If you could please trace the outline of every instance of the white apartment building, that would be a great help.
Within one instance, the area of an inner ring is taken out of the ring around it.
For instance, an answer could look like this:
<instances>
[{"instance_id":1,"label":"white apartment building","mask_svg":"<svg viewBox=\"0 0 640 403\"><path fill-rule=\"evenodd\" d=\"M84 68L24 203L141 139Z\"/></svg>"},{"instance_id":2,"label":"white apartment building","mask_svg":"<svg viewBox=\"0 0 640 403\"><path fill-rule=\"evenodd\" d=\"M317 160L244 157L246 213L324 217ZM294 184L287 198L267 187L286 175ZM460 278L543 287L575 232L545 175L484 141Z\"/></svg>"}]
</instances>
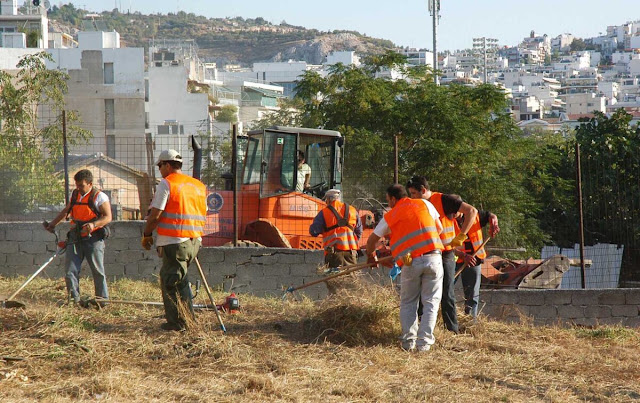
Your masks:
<instances>
[{"instance_id":1,"label":"white apartment building","mask_svg":"<svg viewBox=\"0 0 640 403\"><path fill-rule=\"evenodd\" d=\"M609 100L616 100L618 96L620 89L620 83L613 81L601 81L597 83L597 88L598 92L604 96Z\"/></svg>"},{"instance_id":2,"label":"white apartment building","mask_svg":"<svg viewBox=\"0 0 640 403\"><path fill-rule=\"evenodd\" d=\"M70 152L100 153L124 163L133 168L147 172L146 149L144 131L144 50L140 48L120 48L120 35L116 32L78 32L78 48L64 49L49 49L48 52L53 56L54 62L48 62L47 67L51 69L65 69L71 77L68 83L69 91L65 99L68 110L77 110L82 120L82 126L94 133L89 146L71 147Z\"/></svg>"},{"instance_id":3,"label":"white apartment building","mask_svg":"<svg viewBox=\"0 0 640 403\"><path fill-rule=\"evenodd\" d=\"M200 85L198 81L190 78L204 77L204 65L200 63L188 41L156 41L154 46L149 47L149 58L150 62L147 74L147 81L146 130L154 141L153 157L155 162L162 150L169 148L177 150L183 156L183 170L190 173L193 168L193 153L191 149L191 135L207 138L211 132L210 125L208 87ZM203 92L190 92L198 89Z\"/></svg>"},{"instance_id":4,"label":"white apartment building","mask_svg":"<svg viewBox=\"0 0 640 403\"><path fill-rule=\"evenodd\" d=\"M571 44L575 38L571 33L567 33L556 36L558 37L551 39L551 50L559 52L569 52Z\"/></svg>"},{"instance_id":5,"label":"white apartment building","mask_svg":"<svg viewBox=\"0 0 640 403\"><path fill-rule=\"evenodd\" d=\"M577 71L590 69L591 65L591 54L588 50L583 52L577 52L573 54L563 56L561 60L557 62L552 63L552 67L554 72L564 72L577 70Z\"/></svg>"},{"instance_id":6,"label":"white apartment building","mask_svg":"<svg viewBox=\"0 0 640 403\"><path fill-rule=\"evenodd\" d=\"M334 65L340 63L344 65L352 65L357 67L361 65L360 58L356 55L354 51L335 51L329 53L326 58L326 62L322 65L327 66Z\"/></svg>"},{"instance_id":7,"label":"white apartment building","mask_svg":"<svg viewBox=\"0 0 640 403\"><path fill-rule=\"evenodd\" d=\"M433 68L433 52L426 49L406 48L402 48L397 50L397 52L407 57L407 63L411 65L425 65Z\"/></svg>"},{"instance_id":8,"label":"white apartment building","mask_svg":"<svg viewBox=\"0 0 640 403\"><path fill-rule=\"evenodd\" d=\"M577 115L590 114L596 111L604 113L606 112L606 97L590 92L587 93L573 93L565 94L564 96L566 104L566 111L567 115Z\"/></svg>"},{"instance_id":9,"label":"white apartment building","mask_svg":"<svg viewBox=\"0 0 640 403\"><path fill-rule=\"evenodd\" d=\"M25 1L25 13L18 12L18 0L0 0L0 48L4 47L13 48L35 48L42 49L47 48L49 43L48 20L46 10L43 3L39 6L33 6L30 1ZM25 32L35 32L36 36L31 39ZM33 39L36 43L28 43Z\"/></svg>"}]
</instances>

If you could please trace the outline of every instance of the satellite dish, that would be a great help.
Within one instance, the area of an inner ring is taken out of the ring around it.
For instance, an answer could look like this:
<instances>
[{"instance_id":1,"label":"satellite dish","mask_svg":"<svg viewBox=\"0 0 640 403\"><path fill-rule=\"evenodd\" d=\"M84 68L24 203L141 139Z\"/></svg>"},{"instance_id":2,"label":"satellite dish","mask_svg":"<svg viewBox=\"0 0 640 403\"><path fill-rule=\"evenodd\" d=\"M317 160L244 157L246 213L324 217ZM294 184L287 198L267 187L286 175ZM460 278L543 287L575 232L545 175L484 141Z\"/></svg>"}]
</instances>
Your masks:
<instances>
[{"instance_id":1,"label":"satellite dish","mask_svg":"<svg viewBox=\"0 0 640 403\"><path fill-rule=\"evenodd\" d=\"M51 6L49 0L44 0L44 8L47 10L49 10Z\"/></svg>"}]
</instances>

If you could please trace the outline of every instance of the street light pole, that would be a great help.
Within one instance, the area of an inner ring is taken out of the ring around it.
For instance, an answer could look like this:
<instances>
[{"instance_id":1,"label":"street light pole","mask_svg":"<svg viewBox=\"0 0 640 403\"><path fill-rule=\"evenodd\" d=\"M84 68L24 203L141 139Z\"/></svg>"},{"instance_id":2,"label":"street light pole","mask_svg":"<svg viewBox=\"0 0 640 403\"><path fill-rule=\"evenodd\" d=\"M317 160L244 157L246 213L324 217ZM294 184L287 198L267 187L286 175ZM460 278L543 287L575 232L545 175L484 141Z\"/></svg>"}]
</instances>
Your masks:
<instances>
[{"instance_id":1,"label":"street light pole","mask_svg":"<svg viewBox=\"0 0 640 403\"><path fill-rule=\"evenodd\" d=\"M433 20L433 61L434 81L436 85L439 85L439 77L436 71L438 68L437 43L437 28L440 10L440 0L428 0L428 6L430 14Z\"/></svg>"}]
</instances>

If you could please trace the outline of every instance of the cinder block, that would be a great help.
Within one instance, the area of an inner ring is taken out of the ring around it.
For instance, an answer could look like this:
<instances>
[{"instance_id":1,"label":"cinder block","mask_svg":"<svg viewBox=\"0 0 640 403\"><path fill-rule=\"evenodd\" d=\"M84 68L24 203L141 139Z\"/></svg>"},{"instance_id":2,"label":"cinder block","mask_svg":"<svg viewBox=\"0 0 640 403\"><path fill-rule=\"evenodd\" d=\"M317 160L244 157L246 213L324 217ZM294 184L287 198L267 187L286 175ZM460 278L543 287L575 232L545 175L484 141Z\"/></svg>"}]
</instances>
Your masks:
<instances>
[{"instance_id":1,"label":"cinder block","mask_svg":"<svg viewBox=\"0 0 640 403\"><path fill-rule=\"evenodd\" d=\"M12 270L14 275L19 276L29 276L33 274L38 268L38 267L31 266L27 265L12 265Z\"/></svg>"},{"instance_id":2,"label":"cinder block","mask_svg":"<svg viewBox=\"0 0 640 403\"><path fill-rule=\"evenodd\" d=\"M626 302L627 305L640 305L640 289L627 289L629 290L625 290Z\"/></svg>"},{"instance_id":3,"label":"cinder block","mask_svg":"<svg viewBox=\"0 0 640 403\"><path fill-rule=\"evenodd\" d=\"M39 228L35 228L32 232L32 241L38 242L42 242L55 244L55 237L51 232L46 231L42 225L40 225ZM59 238L66 239L66 231L62 232L59 231Z\"/></svg>"},{"instance_id":4,"label":"cinder block","mask_svg":"<svg viewBox=\"0 0 640 403\"><path fill-rule=\"evenodd\" d=\"M324 259L324 252L322 251L305 251L304 255L304 259L305 263L308 263L318 265L323 263Z\"/></svg>"},{"instance_id":5,"label":"cinder block","mask_svg":"<svg viewBox=\"0 0 640 403\"><path fill-rule=\"evenodd\" d=\"M144 259L144 254L140 251L126 250L128 251L124 251L116 252L116 263L124 263L124 264Z\"/></svg>"},{"instance_id":6,"label":"cinder block","mask_svg":"<svg viewBox=\"0 0 640 403\"><path fill-rule=\"evenodd\" d=\"M33 231L29 229L10 228L12 229L6 228L6 241L29 241L33 240Z\"/></svg>"},{"instance_id":7,"label":"cinder block","mask_svg":"<svg viewBox=\"0 0 640 403\"><path fill-rule=\"evenodd\" d=\"M626 303L625 293L623 289L611 289L609 290L603 290L599 291L597 301L598 305L621 305Z\"/></svg>"},{"instance_id":8,"label":"cinder block","mask_svg":"<svg viewBox=\"0 0 640 403\"><path fill-rule=\"evenodd\" d=\"M547 290L544 295L544 305L568 305L572 303L572 290Z\"/></svg>"},{"instance_id":9,"label":"cinder block","mask_svg":"<svg viewBox=\"0 0 640 403\"><path fill-rule=\"evenodd\" d=\"M133 243L132 239L122 238L110 238L106 241L105 248L107 248L113 252L117 252L129 250L143 250L139 242Z\"/></svg>"},{"instance_id":10,"label":"cinder block","mask_svg":"<svg viewBox=\"0 0 640 403\"><path fill-rule=\"evenodd\" d=\"M262 291L281 292L283 289L284 283L277 277L264 277L251 282L251 289L255 291Z\"/></svg>"},{"instance_id":11,"label":"cinder block","mask_svg":"<svg viewBox=\"0 0 640 403\"><path fill-rule=\"evenodd\" d=\"M19 248L20 252L30 254L42 254L47 251L46 244L42 242L25 241L19 243Z\"/></svg>"},{"instance_id":12,"label":"cinder block","mask_svg":"<svg viewBox=\"0 0 640 403\"><path fill-rule=\"evenodd\" d=\"M572 290L572 305L597 305L600 291L596 290Z\"/></svg>"},{"instance_id":13,"label":"cinder block","mask_svg":"<svg viewBox=\"0 0 640 403\"><path fill-rule=\"evenodd\" d=\"M557 315L562 318L569 319L581 318L585 316L584 313L584 307L577 305L561 305L557 307Z\"/></svg>"},{"instance_id":14,"label":"cinder block","mask_svg":"<svg viewBox=\"0 0 640 403\"><path fill-rule=\"evenodd\" d=\"M497 304L519 304L520 290L497 290L493 292L492 303Z\"/></svg>"},{"instance_id":15,"label":"cinder block","mask_svg":"<svg viewBox=\"0 0 640 403\"><path fill-rule=\"evenodd\" d=\"M143 221L131 221L129 222L117 222L110 224L111 235L109 239L121 239L123 238L140 239L142 235L144 223Z\"/></svg>"},{"instance_id":16,"label":"cinder block","mask_svg":"<svg viewBox=\"0 0 640 403\"><path fill-rule=\"evenodd\" d=\"M636 317L640 315L640 307L635 305L612 305L611 308L611 313L613 317Z\"/></svg>"},{"instance_id":17,"label":"cinder block","mask_svg":"<svg viewBox=\"0 0 640 403\"><path fill-rule=\"evenodd\" d=\"M133 276L137 276L139 274L138 270L139 262L132 262L123 265L123 274L130 278Z\"/></svg>"},{"instance_id":18,"label":"cinder block","mask_svg":"<svg viewBox=\"0 0 640 403\"><path fill-rule=\"evenodd\" d=\"M6 255L6 264L7 266L34 265L34 256L32 255L20 253L11 253Z\"/></svg>"},{"instance_id":19,"label":"cinder block","mask_svg":"<svg viewBox=\"0 0 640 403\"><path fill-rule=\"evenodd\" d=\"M593 305L591 306L586 306L584 311L586 318L607 318L612 316L612 311L610 306L602 305Z\"/></svg>"},{"instance_id":20,"label":"cinder block","mask_svg":"<svg viewBox=\"0 0 640 403\"><path fill-rule=\"evenodd\" d=\"M125 276L125 265L116 263L116 264L105 265L105 274L107 277L116 276Z\"/></svg>"},{"instance_id":21,"label":"cinder block","mask_svg":"<svg viewBox=\"0 0 640 403\"><path fill-rule=\"evenodd\" d=\"M33 255L34 261L34 266L40 266L46 262L51 258L54 257L52 253L45 253L41 254L35 254ZM49 267L55 264L57 260L64 261L64 257L62 256L56 256L53 261L49 263Z\"/></svg>"},{"instance_id":22,"label":"cinder block","mask_svg":"<svg viewBox=\"0 0 640 403\"><path fill-rule=\"evenodd\" d=\"M252 280L250 279L260 278L264 277L264 265L254 264L245 264L241 265L237 265L236 268L237 280L243 279L247 279Z\"/></svg>"},{"instance_id":23,"label":"cinder block","mask_svg":"<svg viewBox=\"0 0 640 403\"><path fill-rule=\"evenodd\" d=\"M276 265L264 266L263 272L265 277L279 277L288 278L291 273L291 266L286 264L278 264Z\"/></svg>"},{"instance_id":24,"label":"cinder block","mask_svg":"<svg viewBox=\"0 0 640 403\"><path fill-rule=\"evenodd\" d=\"M521 305L540 306L544 304L545 298L545 291L533 290L518 290L519 294L519 304Z\"/></svg>"},{"instance_id":25,"label":"cinder block","mask_svg":"<svg viewBox=\"0 0 640 403\"><path fill-rule=\"evenodd\" d=\"M17 253L19 252L19 242L15 241L4 241L0 242L0 253L4 254Z\"/></svg>"},{"instance_id":26,"label":"cinder block","mask_svg":"<svg viewBox=\"0 0 640 403\"><path fill-rule=\"evenodd\" d=\"M111 251L107 248L105 248L104 259L104 261L103 259L105 265L112 264L116 263L116 258L117 254Z\"/></svg>"},{"instance_id":27,"label":"cinder block","mask_svg":"<svg viewBox=\"0 0 640 403\"><path fill-rule=\"evenodd\" d=\"M278 263L278 253L252 253L250 257L250 262L254 264L273 265Z\"/></svg>"},{"instance_id":28,"label":"cinder block","mask_svg":"<svg viewBox=\"0 0 640 403\"><path fill-rule=\"evenodd\" d=\"M537 318L555 318L558 316L557 307L553 305L541 305L539 306L529 306L529 312L532 317Z\"/></svg>"},{"instance_id":29,"label":"cinder block","mask_svg":"<svg viewBox=\"0 0 640 403\"><path fill-rule=\"evenodd\" d=\"M198 258L204 265L204 262L211 263L217 263L224 262L225 256L224 252L219 250L218 248L212 248L209 247L205 248L201 248L198 254Z\"/></svg>"},{"instance_id":30,"label":"cinder block","mask_svg":"<svg viewBox=\"0 0 640 403\"><path fill-rule=\"evenodd\" d=\"M625 318L623 322L623 325L627 327L640 328L640 315L639 317L631 318Z\"/></svg>"},{"instance_id":31,"label":"cinder block","mask_svg":"<svg viewBox=\"0 0 640 403\"><path fill-rule=\"evenodd\" d=\"M295 251L291 252L284 252L277 255L279 263L292 264L305 264L305 252Z\"/></svg>"},{"instance_id":32,"label":"cinder block","mask_svg":"<svg viewBox=\"0 0 640 403\"><path fill-rule=\"evenodd\" d=\"M236 263L240 264L249 263L251 260L252 252L258 248L219 248L224 254L224 262Z\"/></svg>"}]
</instances>

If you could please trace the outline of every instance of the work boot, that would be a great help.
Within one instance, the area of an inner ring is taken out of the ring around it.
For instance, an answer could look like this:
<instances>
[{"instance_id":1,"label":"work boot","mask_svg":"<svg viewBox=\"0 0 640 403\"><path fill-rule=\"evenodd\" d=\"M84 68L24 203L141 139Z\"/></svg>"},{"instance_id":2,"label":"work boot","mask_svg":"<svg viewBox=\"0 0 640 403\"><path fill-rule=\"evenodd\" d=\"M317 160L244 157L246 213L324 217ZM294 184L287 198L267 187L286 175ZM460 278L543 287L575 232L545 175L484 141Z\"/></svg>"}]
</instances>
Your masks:
<instances>
[{"instance_id":1,"label":"work boot","mask_svg":"<svg viewBox=\"0 0 640 403\"><path fill-rule=\"evenodd\" d=\"M416 350L418 353L422 352L426 352L430 350L431 346L429 345L421 345L416 348Z\"/></svg>"},{"instance_id":2,"label":"work boot","mask_svg":"<svg viewBox=\"0 0 640 403\"><path fill-rule=\"evenodd\" d=\"M403 341L401 346L402 350L409 352L414 351L416 345L414 340L410 340L406 341Z\"/></svg>"}]
</instances>

